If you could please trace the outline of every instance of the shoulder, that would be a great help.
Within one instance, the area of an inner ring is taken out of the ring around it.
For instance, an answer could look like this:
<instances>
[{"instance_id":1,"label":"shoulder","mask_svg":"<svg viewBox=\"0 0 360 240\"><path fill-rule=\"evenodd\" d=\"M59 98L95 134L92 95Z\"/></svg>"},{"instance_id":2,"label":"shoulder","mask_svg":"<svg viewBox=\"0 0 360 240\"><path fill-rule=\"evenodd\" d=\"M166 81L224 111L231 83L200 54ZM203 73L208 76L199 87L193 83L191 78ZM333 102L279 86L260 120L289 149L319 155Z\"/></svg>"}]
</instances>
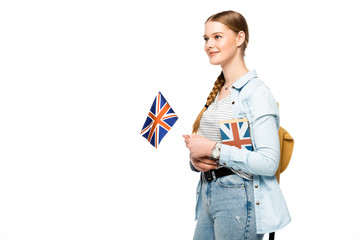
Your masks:
<instances>
[{"instance_id":1,"label":"shoulder","mask_svg":"<svg viewBox=\"0 0 360 240\"><path fill-rule=\"evenodd\" d=\"M279 113L277 103L275 99L270 90L263 81L258 78L254 78L245 85L243 89L244 93L244 100L250 111L250 112L258 117L266 115L273 115L279 118Z\"/></svg>"},{"instance_id":2,"label":"shoulder","mask_svg":"<svg viewBox=\"0 0 360 240\"><path fill-rule=\"evenodd\" d=\"M265 84L262 80L256 77L256 78L251 79L248 83L244 86L243 91L247 93L248 96L255 95L253 94L266 93L270 93L270 90Z\"/></svg>"},{"instance_id":3,"label":"shoulder","mask_svg":"<svg viewBox=\"0 0 360 240\"><path fill-rule=\"evenodd\" d=\"M252 79L246 84L242 90L243 91L245 100L250 102L257 101L272 100L276 102L270 90L266 84L260 79L256 77Z\"/></svg>"}]
</instances>

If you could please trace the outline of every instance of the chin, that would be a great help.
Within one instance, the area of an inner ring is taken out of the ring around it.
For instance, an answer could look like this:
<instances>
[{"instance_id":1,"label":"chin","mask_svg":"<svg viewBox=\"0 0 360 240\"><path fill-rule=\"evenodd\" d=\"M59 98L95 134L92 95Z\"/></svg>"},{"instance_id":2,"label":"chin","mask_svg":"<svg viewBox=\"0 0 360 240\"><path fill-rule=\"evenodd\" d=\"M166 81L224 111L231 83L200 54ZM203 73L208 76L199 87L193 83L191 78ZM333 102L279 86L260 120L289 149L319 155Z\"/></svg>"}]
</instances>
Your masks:
<instances>
[{"instance_id":1,"label":"chin","mask_svg":"<svg viewBox=\"0 0 360 240\"><path fill-rule=\"evenodd\" d=\"M217 61L213 59L209 59L210 64L215 65L219 65L222 63L219 61Z\"/></svg>"}]
</instances>

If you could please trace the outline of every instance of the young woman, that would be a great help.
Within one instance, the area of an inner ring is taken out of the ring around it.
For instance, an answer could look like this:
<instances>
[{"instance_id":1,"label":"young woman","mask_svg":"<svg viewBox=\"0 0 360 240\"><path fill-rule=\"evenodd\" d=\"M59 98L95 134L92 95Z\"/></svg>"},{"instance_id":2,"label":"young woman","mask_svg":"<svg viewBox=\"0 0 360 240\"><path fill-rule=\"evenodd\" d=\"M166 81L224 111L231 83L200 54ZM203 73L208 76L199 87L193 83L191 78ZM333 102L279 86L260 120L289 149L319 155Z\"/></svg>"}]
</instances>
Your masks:
<instances>
[{"instance_id":1,"label":"young woman","mask_svg":"<svg viewBox=\"0 0 360 240\"><path fill-rule=\"evenodd\" d=\"M193 126L193 131L196 135L188 136L184 135L186 146L189 150L192 170L201 172L201 178L198 185L196 211L197 226L194 235L195 240L207 240L214 239L218 240L263 239L264 233L274 232L282 228L290 222L290 216L275 175L279 162L280 152L278 131L279 125L279 114L277 104L269 90L262 81L258 79L256 70L249 71L244 63L245 50L249 40L249 32L245 18L239 13L232 11L225 11L210 16L205 23L205 32L204 36L205 44L204 49L209 58L211 64L220 65L222 69L206 102L205 106L201 111ZM222 144L219 126L220 120L247 118L250 126L250 130L254 151Z\"/></svg>"}]
</instances>

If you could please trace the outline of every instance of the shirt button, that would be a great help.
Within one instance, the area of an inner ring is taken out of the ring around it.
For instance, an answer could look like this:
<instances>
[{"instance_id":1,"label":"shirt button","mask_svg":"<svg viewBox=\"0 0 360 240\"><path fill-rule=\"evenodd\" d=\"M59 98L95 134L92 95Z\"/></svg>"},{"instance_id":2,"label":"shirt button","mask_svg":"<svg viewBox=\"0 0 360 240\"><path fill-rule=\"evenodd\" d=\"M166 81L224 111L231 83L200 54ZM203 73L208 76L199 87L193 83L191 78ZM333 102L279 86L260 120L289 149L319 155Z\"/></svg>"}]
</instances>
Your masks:
<instances>
[{"instance_id":1,"label":"shirt button","mask_svg":"<svg viewBox=\"0 0 360 240\"><path fill-rule=\"evenodd\" d=\"M235 101L233 101L232 104L235 104Z\"/></svg>"},{"instance_id":2,"label":"shirt button","mask_svg":"<svg viewBox=\"0 0 360 240\"><path fill-rule=\"evenodd\" d=\"M255 185L255 188L258 188L258 185Z\"/></svg>"},{"instance_id":3,"label":"shirt button","mask_svg":"<svg viewBox=\"0 0 360 240\"><path fill-rule=\"evenodd\" d=\"M256 205L260 205L260 202L256 202Z\"/></svg>"},{"instance_id":4,"label":"shirt button","mask_svg":"<svg viewBox=\"0 0 360 240\"><path fill-rule=\"evenodd\" d=\"M226 166L226 163L225 162L222 164Z\"/></svg>"}]
</instances>

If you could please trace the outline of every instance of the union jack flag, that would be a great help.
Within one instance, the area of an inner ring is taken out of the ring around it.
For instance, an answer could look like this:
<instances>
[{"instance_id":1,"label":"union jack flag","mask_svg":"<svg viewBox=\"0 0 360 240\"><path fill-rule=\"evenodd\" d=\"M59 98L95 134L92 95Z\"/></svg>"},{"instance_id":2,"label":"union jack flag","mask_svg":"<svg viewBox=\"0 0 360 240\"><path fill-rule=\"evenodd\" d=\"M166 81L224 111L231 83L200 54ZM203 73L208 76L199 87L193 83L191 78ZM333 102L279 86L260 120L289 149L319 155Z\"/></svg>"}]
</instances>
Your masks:
<instances>
[{"instance_id":1,"label":"union jack flag","mask_svg":"<svg viewBox=\"0 0 360 240\"><path fill-rule=\"evenodd\" d=\"M225 144L238 147L239 149L243 149L245 148L253 152L253 148L250 135L250 131L247 119L243 118L244 119L234 119L220 122L220 131L223 145L224 144Z\"/></svg>"},{"instance_id":2,"label":"union jack flag","mask_svg":"<svg viewBox=\"0 0 360 240\"><path fill-rule=\"evenodd\" d=\"M159 145L161 141L178 119L178 117L164 97L160 91L155 98L140 134L150 142L155 148Z\"/></svg>"}]
</instances>

